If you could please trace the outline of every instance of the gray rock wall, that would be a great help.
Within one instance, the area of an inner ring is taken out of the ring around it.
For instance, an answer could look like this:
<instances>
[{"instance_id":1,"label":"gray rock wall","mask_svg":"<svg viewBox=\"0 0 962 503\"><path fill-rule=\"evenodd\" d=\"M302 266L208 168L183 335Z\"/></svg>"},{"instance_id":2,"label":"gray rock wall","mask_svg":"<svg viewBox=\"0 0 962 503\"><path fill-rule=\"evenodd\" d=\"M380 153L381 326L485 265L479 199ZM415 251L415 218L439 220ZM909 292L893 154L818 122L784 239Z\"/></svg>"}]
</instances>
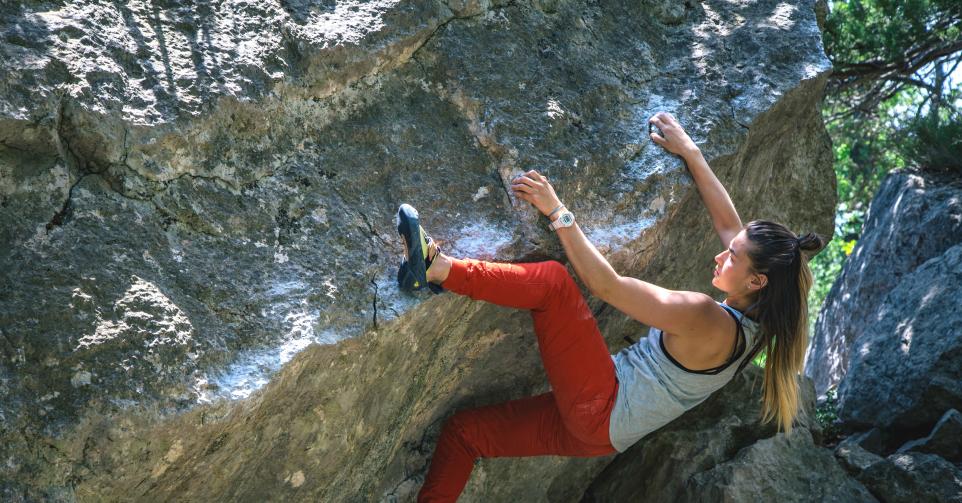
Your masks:
<instances>
[{"instance_id":1,"label":"gray rock wall","mask_svg":"<svg viewBox=\"0 0 962 503\"><path fill-rule=\"evenodd\" d=\"M838 420L842 430L853 434L839 445L835 454L845 469L881 501L962 501L962 476L957 465L960 449L958 409L962 402L962 322L958 307L962 284L962 186L957 178L922 173L896 172L889 174L873 201L863 235L826 300L807 359L807 371L824 387L838 385Z\"/></svg>"},{"instance_id":2,"label":"gray rock wall","mask_svg":"<svg viewBox=\"0 0 962 503\"><path fill-rule=\"evenodd\" d=\"M877 315L882 304L898 300L886 300L893 290L901 285L905 278L927 261L940 256L962 240L962 201L959 188L937 177L903 172L890 174L883 182L871 204L862 235L825 300L814 329L814 335L806 359L806 374L813 378L819 395L824 395L827 389L837 386L846 374L853 358L861 351L859 339L864 335L870 336L876 332Z\"/></svg>"},{"instance_id":3,"label":"gray rock wall","mask_svg":"<svg viewBox=\"0 0 962 503\"><path fill-rule=\"evenodd\" d=\"M958 300L962 294L962 243L927 262L914 271L879 304L877 322L857 342L860 351L852 357L847 376L839 388L839 419L853 427L876 426L884 429L899 430L904 435L929 432L947 410L962 407L962 315L958 308Z\"/></svg>"},{"instance_id":4,"label":"gray rock wall","mask_svg":"<svg viewBox=\"0 0 962 503\"><path fill-rule=\"evenodd\" d=\"M734 459L716 466L710 470L693 476L686 487L685 501L697 502L710 501L767 501L820 502L878 502L862 484L847 476L829 451L814 444L810 433L804 429L795 429L791 434L780 433L774 437L761 440L739 452Z\"/></svg>"},{"instance_id":5,"label":"gray rock wall","mask_svg":"<svg viewBox=\"0 0 962 503\"><path fill-rule=\"evenodd\" d=\"M682 164L648 141L646 119L660 109L677 114L728 186L744 218L780 219L794 228L830 234L835 193L828 140L816 109L829 63L823 54L812 2L542 2L501 5L495 2L126 2L122 5L77 0L0 5L0 356L0 495L41 499L317 499L327 501L411 497L423 475L440 421L456 409L545 390L526 316L449 297L423 302L397 295L392 282L399 249L392 218L400 201L421 207L427 227L455 254L509 260L560 257L560 247L531 209L509 197L504 182L518 171L534 168L547 172L592 239L619 270L674 288L707 290L712 255L719 249L706 214ZM468 499L574 499L608 460L540 459L484 462L469 486ZM613 351L644 328L592 301ZM304 351L276 375L277 368L308 342L337 343ZM268 386L245 400L224 404L220 398L244 396L270 379Z\"/></svg>"}]
</instances>

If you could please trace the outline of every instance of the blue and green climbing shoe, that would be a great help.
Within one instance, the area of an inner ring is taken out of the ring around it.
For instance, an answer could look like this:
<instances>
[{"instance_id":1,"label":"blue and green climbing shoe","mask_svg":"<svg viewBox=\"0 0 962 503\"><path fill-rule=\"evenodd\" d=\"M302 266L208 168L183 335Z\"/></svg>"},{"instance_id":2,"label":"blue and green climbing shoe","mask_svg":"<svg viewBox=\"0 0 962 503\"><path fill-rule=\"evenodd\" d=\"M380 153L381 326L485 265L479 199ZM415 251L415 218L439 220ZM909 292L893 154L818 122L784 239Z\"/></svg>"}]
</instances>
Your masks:
<instances>
[{"instance_id":1,"label":"blue and green climbing shoe","mask_svg":"<svg viewBox=\"0 0 962 503\"><path fill-rule=\"evenodd\" d=\"M440 293L445 290L438 285L428 282L426 277L427 271L431 264L431 260L428 256L428 244L432 242L431 238L427 236L420 224L417 210L408 204L403 204L399 207L396 220L398 232L405 242L407 257L400 264L397 275L398 284L401 289L409 291L416 291L427 287L434 293ZM441 252L439 246L435 255Z\"/></svg>"}]
</instances>

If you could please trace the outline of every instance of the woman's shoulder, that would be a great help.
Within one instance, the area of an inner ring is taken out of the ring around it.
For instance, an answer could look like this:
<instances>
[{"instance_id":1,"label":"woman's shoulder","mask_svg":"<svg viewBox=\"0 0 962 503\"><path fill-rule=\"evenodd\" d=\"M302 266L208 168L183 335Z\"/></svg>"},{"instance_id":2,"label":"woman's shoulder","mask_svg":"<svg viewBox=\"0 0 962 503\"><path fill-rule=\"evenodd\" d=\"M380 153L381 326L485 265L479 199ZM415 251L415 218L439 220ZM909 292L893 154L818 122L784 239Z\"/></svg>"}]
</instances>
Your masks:
<instances>
[{"instance_id":1,"label":"woman's shoulder","mask_svg":"<svg viewBox=\"0 0 962 503\"><path fill-rule=\"evenodd\" d=\"M727 311L735 315L735 316L743 325L747 325L753 328L757 326L757 322L743 313L743 312L730 306L722 301L715 301L718 305Z\"/></svg>"}]
</instances>

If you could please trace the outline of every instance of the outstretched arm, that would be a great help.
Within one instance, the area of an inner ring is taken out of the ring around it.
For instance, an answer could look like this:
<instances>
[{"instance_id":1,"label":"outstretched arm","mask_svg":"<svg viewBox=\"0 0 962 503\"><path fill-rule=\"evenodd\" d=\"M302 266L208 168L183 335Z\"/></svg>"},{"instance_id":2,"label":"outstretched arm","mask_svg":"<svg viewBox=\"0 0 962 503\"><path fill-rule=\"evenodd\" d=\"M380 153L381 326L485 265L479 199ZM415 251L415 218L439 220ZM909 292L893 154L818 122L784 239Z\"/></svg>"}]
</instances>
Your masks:
<instances>
[{"instance_id":1,"label":"outstretched arm","mask_svg":"<svg viewBox=\"0 0 962 503\"><path fill-rule=\"evenodd\" d=\"M664 136L652 132L651 139L670 152L680 156L686 163L703 201L709 212L715 229L722 243L722 246L727 248L734 237L742 228L741 221L727 191L712 171L701 152L674 117L664 112L660 112L649 120L659 128Z\"/></svg>"}]
</instances>

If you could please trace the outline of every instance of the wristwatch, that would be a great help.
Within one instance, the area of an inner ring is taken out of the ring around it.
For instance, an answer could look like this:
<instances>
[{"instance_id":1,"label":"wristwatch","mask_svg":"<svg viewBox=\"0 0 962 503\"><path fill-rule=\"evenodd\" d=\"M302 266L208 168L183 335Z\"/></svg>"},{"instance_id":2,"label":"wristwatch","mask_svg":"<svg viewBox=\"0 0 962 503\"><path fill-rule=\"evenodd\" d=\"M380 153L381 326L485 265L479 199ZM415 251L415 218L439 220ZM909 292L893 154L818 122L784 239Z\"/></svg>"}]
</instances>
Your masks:
<instances>
[{"instance_id":1,"label":"wristwatch","mask_svg":"<svg viewBox=\"0 0 962 503\"><path fill-rule=\"evenodd\" d=\"M558 218L549 225L549 228L553 231L563 227L569 227L573 225L575 221L575 218L573 214L565 208L560 214Z\"/></svg>"}]
</instances>

